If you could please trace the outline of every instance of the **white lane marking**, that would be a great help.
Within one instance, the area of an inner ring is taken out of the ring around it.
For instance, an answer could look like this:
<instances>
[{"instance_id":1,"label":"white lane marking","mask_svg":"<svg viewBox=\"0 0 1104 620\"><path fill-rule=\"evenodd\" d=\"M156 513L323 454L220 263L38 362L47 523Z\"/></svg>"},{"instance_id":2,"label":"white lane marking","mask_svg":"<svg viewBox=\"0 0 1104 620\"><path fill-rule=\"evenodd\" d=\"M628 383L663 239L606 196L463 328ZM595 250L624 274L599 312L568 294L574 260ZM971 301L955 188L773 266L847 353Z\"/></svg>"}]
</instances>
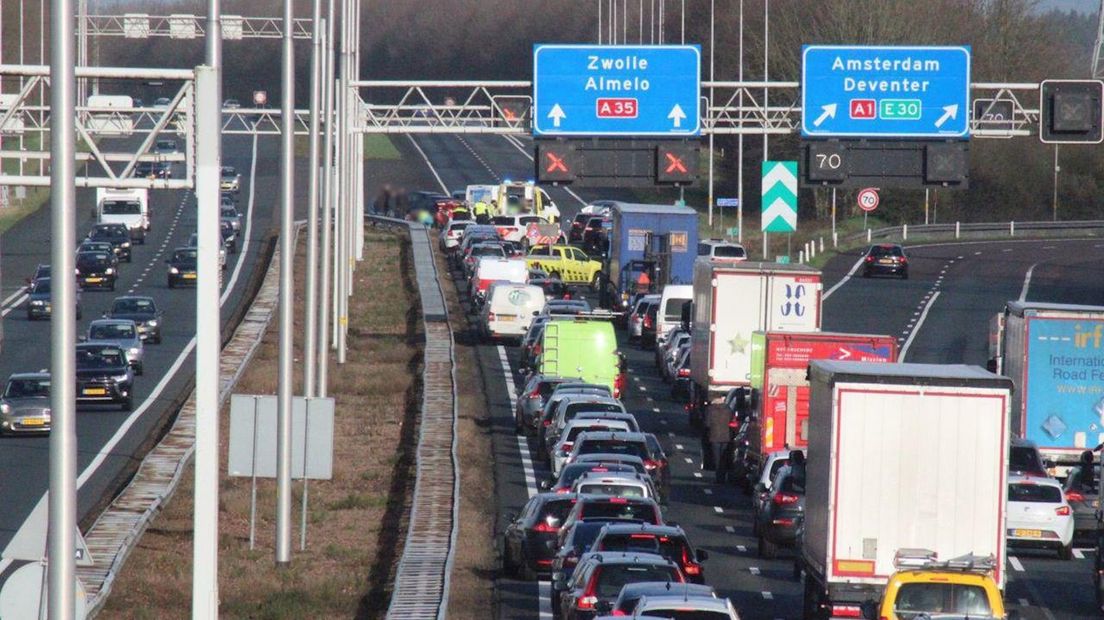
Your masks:
<instances>
[{"instance_id":1,"label":"white lane marking","mask_svg":"<svg viewBox=\"0 0 1104 620\"><path fill-rule=\"evenodd\" d=\"M24 294L16 300L11 306L6 308L1 312L0 311L0 316L5 317L11 312L18 307L25 301L30 297Z\"/></svg>"},{"instance_id":2,"label":"white lane marking","mask_svg":"<svg viewBox=\"0 0 1104 620\"><path fill-rule=\"evenodd\" d=\"M1072 553L1073 557L1077 559L1085 559L1084 551L1079 548L1073 548Z\"/></svg>"},{"instance_id":3,"label":"white lane marking","mask_svg":"<svg viewBox=\"0 0 1104 620\"><path fill-rule=\"evenodd\" d=\"M736 548L738 552L742 553L746 553L748 548L744 545L737 545ZM732 528L733 533L735 532L734 528ZM727 528L732 526L728 526L727 525L726 530Z\"/></svg>"},{"instance_id":4,"label":"white lane marking","mask_svg":"<svg viewBox=\"0 0 1104 620\"><path fill-rule=\"evenodd\" d=\"M834 285L826 292L822 295L822 300L826 300L838 289L851 279L854 274L862 263L864 259L861 255L845 276L838 282Z\"/></svg>"},{"instance_id":5,"label":"white lane marking","mask_svg":"<svg viewBox=\"0 0 1104 620\"><path fill-rule=\"evenodd\" d=\"M768 591L764 591L761 593L764 600L773 600L773 594Z\"/></svg>"},{"instance_id":6,"label":"white lane marking","mask_svg":"<svg viewBox=\"0 0 1104 620\"><path fill-rule=\"evenodd\" d=\"M503 137L523 154L527 158L531 161L533 161L533 156L529 154L527 150L512 136L504 135ZM567 187L563 187L564 191L576 199L581 205L585 206L589 204L571 189Z\"/></svg>"},{"instance_id":7,"label":"white lane marking","mask_svg":"<svg viewBox=\"0 0 1104 620\"><path fill-rule=\"evenodd\" d=\"M1030 266L1026 273L1021 291L1018 300L1022 302L1026 301L1027 296L1034 269L1040 263L1035 263Z\"/></svg>"},{"instance_id":8,"label":"white lane marking","mask_svg":"<svg viewBox=\"0 0 1104 620\"><path fill-rule=\"evenodd\" d=\"M729 525L725 525L727 526L724 526L725 531L729 533L735 533L735 529L734 526ZM737 546L738 550L743 546L741 545Z\"/></svg>"},{"instance_id":9,"label":"white lane marking","mask_svg":"<svg viewBox=\"0 0 1104 620\"><path fill-rule=\"evenodd\" d=\"M707 495L712 495L713 493L712 489L708 488L703 488L703 493Z\"/></svg>"},{"instance_id":10,"label":"white lane marking","mask_svg":"<svg viewBox=\"0 0 1104 620\"><path fill-rule=\"evenodd\" d=\"M538 586L539 616L540 620L552 620L553 617L551 609L551 581L539 581Z\"/></svg>"},{"instance_id":11,"label":"white lane marking","mask_svg":"<svg viewBox=\"0 0 1104 620\"><path fill-rule=\"evenodd\" d=\"M1027 598L1019 598L1018 601L1019 605L1024 606L1029 606L1030 604Z\"/></svg>"},{"instance_id":12,"label":"white lane marking","mask_svg":"<svg viewBox=\"0 0 1104 620\"><path fill-rule=\"evenodd\" d=\"M976 256L980 255L984 252L980 251L975 251L974 254Z\"/></svg>"},{"instance_id":13,"label":"white lane marking","mask_svg":"<svg viewBox=\"0 0 1104 620\"><path fill-rule=\"evenodd\" d=\"M1006 248L1001 250L1002 253L1011 253L1013 250L1010 248ZM1095 247L1099 247L1101 246L1097 246Z\"/></svg>"},{"instance_id":14,"label":"white lane marking","mask_svg":"<svg viewBox=\"0 0 1104 620\"><path fill-rule=\"evenodd\" d=\"M647 389L645 386L641 385L642 386L638 386L639 391L647 391Z\"/></svg>"},{"instance_id":15,"label":"white lane marking","mask_svg":"<svg viewBox=\"0 0 1104 620\"><path fill-rule=\"evenodd\" d=\"M249 185L249 192L245 222L243 233L244 242L233 272L225 285L225 291L220 298L220 304L224 304L233 290L245 263L245 259L248 255L250 246L249 240L251 231L255 192L255 177L257 161L257 135L253 135Z\"/></svg>"},{"instance_id":16,"label":"white lane marking","mask_svg":"<svg viewBox=\"0 0 1104 620\"><path fill-rule=\"evenodd\" d=\"M754 566L750 566L749 569L750 574L755 575L760 575L761 573L759 567Z\"/></svg>"},{"instance_id":17,"label":"white lane marking","mask_svg":"<svg viewBox=\"0 0 1104 620\"><path fill-rule=\"evenodd\" d=\"M526 436L517 434L517 438L528 496L532 497L537 494L538 489L532 464L529 454Z\"/></svg>"},{"instance_id":18,"label":"white lane marking","mask_svg":"<svg viewBox=\"0 0 1104 620\"><path fill-rule=\"evenodd\" d=\"M675 444L675 446L676 450L680 450L680 451L684 449L684 446L681 444Z\"/></svg>"},{"instance_id":19,"label":"white lane marking","mask_svg":"<svg viewBox=\"0 0 1104 620\"><path fill-rule=\"evenodd\" d=\"M509 398L511 410L516 407L517 397L516 390L512 376L510 373L510 366L504 346L498 345L499 360L504 374L507 392Z\"/></svg>"},{"instance_id":20,"label":"white lane marking","mask_svg":"<svg viewBox=\"0 0 1104 620\"><path fill-rule=\"evenodd\" d=\"M657 407L653 407L652 410L653 413L661 413L661 409ZM667 420L661 419L659 420L661 424L667 424Z\"/></svg>"},{"instance_id":21,"label":"white lane marking","mask_svg":"<svg viewBox=\"0 0 1104 620\"><path fill-rule=\"evenodd\" d=\"M694 473L693 471L693 476L696 478L702 478L703 476L701 472L695 471Z\"/></svg>"},{"instance_id":22,"label":"white lane marking","mask_svg":"<svg viewBox=\"0 0 1104 620\"><path fill-rule=\"evenodd\" d=\"M1018 558L1014 556L1009 556L1008 561L1015 571L1020 572L1024 572L1024 568L1022 564Z\"/></svg>"},{"instance_id":23,"label":"white lane marking","mask_svg":"<svg viewBox=\"0 0 1104 620\"><path fill-rule=\"evenodd\" d=\"M907 339L902 347L898 358L903 362L916 336L922 327L934 302L938 299L940 293L938 290L930 299L925 306L916 325L912 330Z\"/></svg>"},{"instance_id":24,"label":"white lane marking","mask_svg":"<svg viewBox=\"0 0 1104 620\"><path fill-rule=\"evenodd\" d=\"M408 134L407 136L414 147L419 153L423 159L432 174L442 189L445 194L449 194L450 191L441 178L425 153L414 139L413 136Z\"/></svg>"},{"instance_id":25,"label":"white lane marking","mask_svg":"<svg viewBox=\"0 0 1104 620\"><path fill-rule=\"evenodd\" d=\"M1055 246L1049 245L1051 246L1043 246L1042 249L1045 250L1051 250L1056 249L1056 246Z\"/></svg>"},{"instance_id":26,"label":"white lane marking","mask_svg":"<svg viewBox=\"0 0 1104 620\"><path fill-rule=\"evenodd\" d=\"M693 459L688 457L685 457L684 459L687 464L691 464L693 463Z\"/></svg>"},{"instance_id":27,"label":"white lane marking","mask_svg":"<svg viewBox=\"0 0 1104 620\"><path fill-rule=\"evenodd\" d=\"M13 301L12 300L22 296L26 294L26 287L21 287L1 302L0 301L0 306L6 306ZM21 301L16 301L14 305L18 305Z\"/></svg>"},{"instance_id":28,"label":"white lane marking","mask_svg":"<svg viewBox=\"0 0 1104 620\"><path fill-rule=\"evenodd\" d=\"M723 514L723 508L719 506L713 506L713 509L715 513L719 514Z\"/></svg>"},{"instance_id":29,"label":"white lane marking","mask_svg":"<svg viewBox=\"0 0 1104 620\"><path fill-rule=\"evenodd\" d=\"M669 437L673 438L676 436L674 432L672 431L668 431L668 433L667 433Z\"/></svg>"}]
</instances>

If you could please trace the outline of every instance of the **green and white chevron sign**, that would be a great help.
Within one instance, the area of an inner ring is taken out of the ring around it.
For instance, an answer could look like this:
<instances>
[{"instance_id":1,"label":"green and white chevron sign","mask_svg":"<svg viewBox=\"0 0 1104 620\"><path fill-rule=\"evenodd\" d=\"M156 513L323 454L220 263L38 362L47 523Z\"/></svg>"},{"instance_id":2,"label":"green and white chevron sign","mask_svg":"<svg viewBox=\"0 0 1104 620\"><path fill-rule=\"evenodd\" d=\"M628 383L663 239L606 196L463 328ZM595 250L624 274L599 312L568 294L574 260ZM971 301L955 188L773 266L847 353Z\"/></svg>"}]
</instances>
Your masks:
<instances>
[{"instance_id":1,"label":"green and white chevron sign","mask_svg":"<svg viewBox=\"0 0 1104 620\"><path fill-rule=\"evenodd\" d=\"M764 161L762 165L762 213L761 230L765 232L780 233L791 233L796 231L797 225L797 161Z\"/></svg>"}]
</instances>

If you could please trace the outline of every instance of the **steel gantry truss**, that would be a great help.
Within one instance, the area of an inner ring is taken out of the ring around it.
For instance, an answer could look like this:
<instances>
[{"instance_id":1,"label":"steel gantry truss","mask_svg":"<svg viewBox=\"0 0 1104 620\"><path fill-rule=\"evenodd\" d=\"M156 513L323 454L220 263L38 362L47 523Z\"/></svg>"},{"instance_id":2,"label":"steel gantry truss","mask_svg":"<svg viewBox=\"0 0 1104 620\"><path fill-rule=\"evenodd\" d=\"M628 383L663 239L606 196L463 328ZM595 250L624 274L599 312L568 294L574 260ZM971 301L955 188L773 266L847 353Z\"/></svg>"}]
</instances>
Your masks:
<instances>
[{"instance_id":1,"label":"steel gantry truss","mask_svg":"<svg viewBox=\"0 0 1104 620\"><path fill-rule=\"evenodd\" d=\"M130 13L121 15L89 15L84 17L83 23L86 35L140 39L152 37L162 37L187 40L205 38L206 16L189 14L153 15L141 13ZM283 35L283 19L271 17L249 17L237 15L221 15L220 22L222 40L258 39L280 39ZM292 22L292 37L296 39L310 39L312 35L311 18L294 18Z\"/></svg>"},{"instance_id":2,"label":"steel gantry truss","mask_svg":"<svg viewBox=\"0 0 1104 620\"><path fill-rule=\"evenodd\" d=\"M356 91L359 108L355 116L355 129L362 133L395 133L418 134L445 133L506 134L530 134L532 129L531 81L352 81L348 87ZM701 99L703 135L729 135L748 134L761 135L798 133L801 125L800 83L780 81L704 81L701 90L713 95ZM1038 83L975 83L970 86L974 98L1007 102L1012 108L1011 119L988 120L970 118L971 137L996 138L1033 135L1038 119Z\"/></svg>"}]
</instances>

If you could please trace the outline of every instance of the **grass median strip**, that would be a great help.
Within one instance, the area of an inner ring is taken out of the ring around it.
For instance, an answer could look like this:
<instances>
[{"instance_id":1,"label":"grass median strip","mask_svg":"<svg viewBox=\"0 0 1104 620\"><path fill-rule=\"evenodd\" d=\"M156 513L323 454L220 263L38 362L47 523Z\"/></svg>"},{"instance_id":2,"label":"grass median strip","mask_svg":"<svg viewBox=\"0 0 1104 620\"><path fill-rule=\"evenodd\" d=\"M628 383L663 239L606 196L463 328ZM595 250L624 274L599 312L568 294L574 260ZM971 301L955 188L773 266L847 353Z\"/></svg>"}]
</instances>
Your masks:
<instances>
[{"instance_id":1,"label":"grass median strip","mask_svg":"<svg viewBox=\"0 0 1104 620\"><path fill-rule=\"evenodd\" d=\"M331 360L330 394L336 398L333 480L310 482L307 551L298 552L301 483L295 482L295 550L290 568L277 570L273 561L275 481L258 480L256 549L248 549L250 479L224 477L229 410L224 408L222 435L223 476L220 494L220 618L375 618L384 614L406 527L409 498L412 488L423 340L408 240L397 234L368 232L364 260L359 266L350 311L349 352L346 364L339 366ZM189 470L176 495L149 528L121 572L102 618L186 618L190 609L193 477ZM235 393L271 394L276 391L277 335L274 322ZM302 350L296 350L296 393L300 393ZM302 317L296 316L296 333L301 345ZM296 281L296 291L303 291L303 281Z\"/></svg>"}]
</instances>

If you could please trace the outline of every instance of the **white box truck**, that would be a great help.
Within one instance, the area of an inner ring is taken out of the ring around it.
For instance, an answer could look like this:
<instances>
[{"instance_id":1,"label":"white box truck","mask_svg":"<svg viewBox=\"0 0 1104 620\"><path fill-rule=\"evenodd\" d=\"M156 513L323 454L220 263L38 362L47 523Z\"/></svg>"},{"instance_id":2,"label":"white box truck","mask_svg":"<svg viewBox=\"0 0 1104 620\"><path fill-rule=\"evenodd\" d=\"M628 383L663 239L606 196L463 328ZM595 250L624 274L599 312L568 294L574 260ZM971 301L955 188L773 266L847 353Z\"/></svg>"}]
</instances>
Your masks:
<instances>
[{"instance_id":1,"label":"white box truck","mask_svg":"<svg viewBox=\"0 0 1104 620\"><path fill-rule=\"evenodd\" d=\"M97 188L96 197L96 223L109 223L124 224L128 227L132 241L144 245L146 232L150 229L150 222L148 204L148 189L140 188L125 189L103 188Z\"/></svg>"},{"instance_id":2,"label":"white box truck","mask_svg":"<svg viewBox=\"0 0 1104 620\"><path fill-rule=\"evenodd\" d=\"M701 258L695 260L693 276L693 323L690 358L692 387L691 404L699 405L736 387L751 385L751 335L757 331L785 331L804 332L819 331L821 324L821 272L807 266L772 263L717 261Z\"/></svg>"},{"instance_id":3,"label":"white box truck","mask_svg":"<svg viewBox=\"0 0 1104 620\"><path fill-rule=\"evenodd\" d=\"M1017 387L1012 398L1012 432L1018 437L1035 443L1052 476L1064 477L1078 463L1082 451L1091 450L1104 441L1104 307L1010 301L1003 312L995 316L990 323L990 369L1011 378Z\"/></svg>"},{"instance_id":4,"label":"white box truck","mask_svg":"<svg viewBox=\"0 0 1104 620\"><path fill-rule=\"evenodd\" d=\"M967 555L994 556L994 580L1002 590L1005 576L1005 518L1012 381L975 366L871 363L815 360L809 366L811 393L803 527L798 564L804 572L804 617L854 617L858 608L880 601L888 579L895 571L894 558L899 550L922 549L934 551L941 561Z\"/></svg>"}]
</instances>

